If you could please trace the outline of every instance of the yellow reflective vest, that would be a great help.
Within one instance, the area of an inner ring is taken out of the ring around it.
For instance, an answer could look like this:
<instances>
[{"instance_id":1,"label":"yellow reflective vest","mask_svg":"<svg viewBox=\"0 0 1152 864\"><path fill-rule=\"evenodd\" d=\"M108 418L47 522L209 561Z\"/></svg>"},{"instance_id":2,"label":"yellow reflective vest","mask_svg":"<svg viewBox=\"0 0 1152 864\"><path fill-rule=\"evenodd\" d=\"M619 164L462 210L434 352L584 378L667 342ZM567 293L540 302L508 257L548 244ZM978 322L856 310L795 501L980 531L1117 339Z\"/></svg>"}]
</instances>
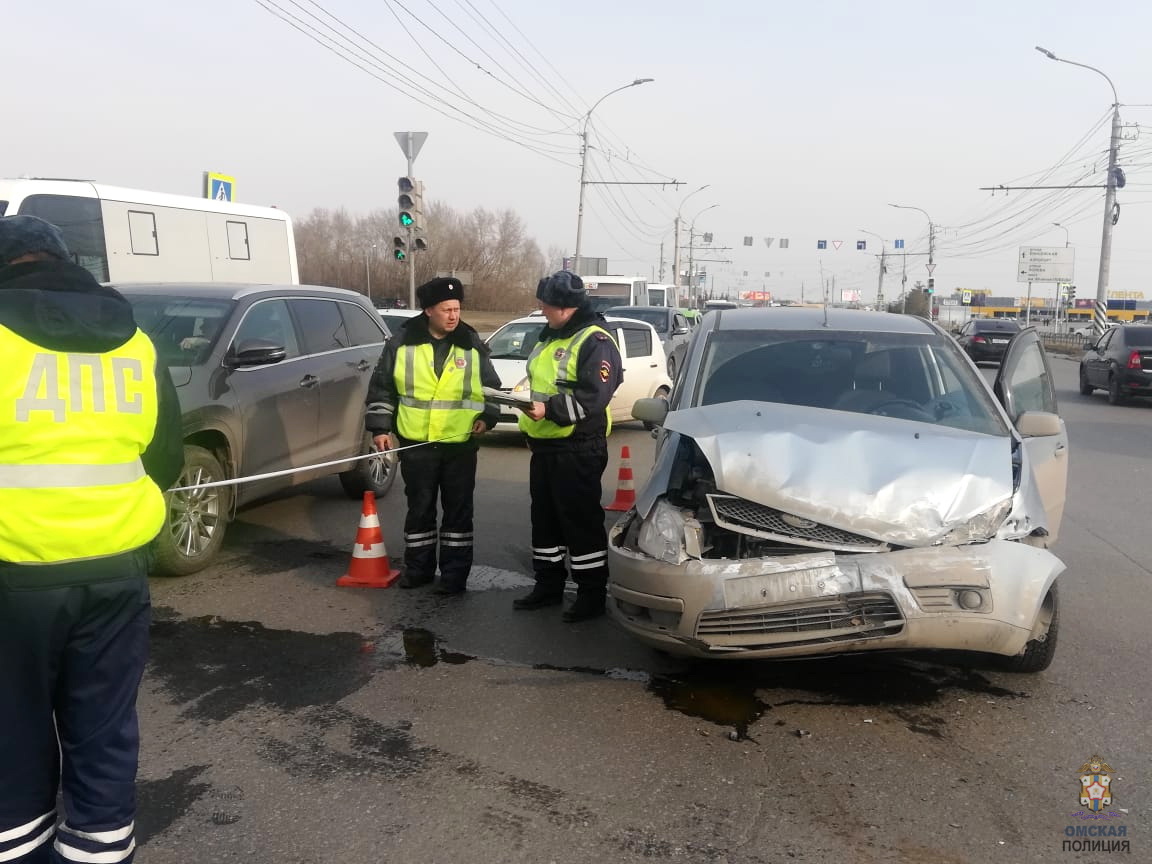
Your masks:
<instances>
[{"instance_id":1,"label":"yellow reflective vest","mask_svg":"<svg viewBox=\"0 0 1152 864\"><path fill-rule=\"evenodd\" d=\"M596 325L589 325L567 337L539 343L534 347L527 362L532 400L545 403L553 396L565 390L574 389L578 381L578 362L581 345L593 334L602 333L611 338L607 331ZM545 418L533 420L522 413L518 421L519 429L530 437L540 439L552 439L568 437L574 433L575 425L559 425ZM607 433L611 433L611 411L609 406L606 410L607 418Z\"/></svg>"},{"instance_id":2,"label":"yellow reflective vest","mask_svg":"<svg viewBox=\"0 0 1152 864\"><path fill-rule=\"evenodd\" d=\"M429 343L402 346L397 350L394 374L394 381L398 399L395 427L399 436L414 441L441 441L445 443L460 443L469 440L473 424L484 410L480 354L475 348L465 349L452 344L440 375L436 376L433 345Z\"/></svg>"},{"instance_id":3,"label":"yellow reflective vest","mask_svg":"<svg viewBox=\"0 0 1152 864\"><path fill-rule=\"evenodd\" d=\"M154 436L158 411L155 348L139 329L125 344L105 353L72 353L47 350L0 325L0 353L6 366L0 378L0 560L23 564L54 563L104 557L127 552L149 543L164 525L165 505L162 492L146 473L140 457Z\"/></svg>"}]
</instances>

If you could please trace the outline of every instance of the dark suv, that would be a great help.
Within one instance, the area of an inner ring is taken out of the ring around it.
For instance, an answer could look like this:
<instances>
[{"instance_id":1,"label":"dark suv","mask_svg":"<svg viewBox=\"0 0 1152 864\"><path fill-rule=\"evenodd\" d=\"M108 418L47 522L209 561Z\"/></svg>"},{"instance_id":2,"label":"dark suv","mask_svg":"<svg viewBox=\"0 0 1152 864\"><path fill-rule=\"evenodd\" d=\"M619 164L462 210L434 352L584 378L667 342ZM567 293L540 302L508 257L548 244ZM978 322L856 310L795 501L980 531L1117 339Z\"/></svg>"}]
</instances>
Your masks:
<instances>
[{"instance_id":1,"label":"dark suv","mask_svg":"<svg viewBox=\"0 0 1152 864\"><path fill-rule=\"evenodd\" d=\"M160 356L169 364L183 413L185 466L177 487L317 465L371 452L374 447L362 423L367 387L387 335L375 310L361 295L339 289L296 285L212 284L114 284L132 305L138 325L151 337ZM382 456L223 487L168 494L168 519L157 543L157 570L167 575L187 575L208 565L223 543L226 524L240 506L292 486L338 471L346 493L357 498L367 491L385 495L394 480L394 460Z\"/></svg>"},{"instance_id":2,"label":"dark suv","mask_svg":"<svg viewBox=\"0 0 1152 864\"><path fill-rule=\"evenodd\" d=\"M1096 389L1106 389L1110 405L1121 404L1129 395L1152 396L1152 325L1123 325L1112 327L1103 334L1097 342L1089 347L1081 360L1079 371L1080 393L1090 395Z\"/></svg>"},{"instance_id":3,"label":"dark suv","mask_svg":"<svg viewBox=\"0 0 1152 864\"><path fill-rule=\"evenodd\" d=\"M1018 321L1001 319L972 319L965 323L956 337L959 344L974 362L992 361L1000 362L1012 337L1022 329Z\"/></svg>"}]
</instances>

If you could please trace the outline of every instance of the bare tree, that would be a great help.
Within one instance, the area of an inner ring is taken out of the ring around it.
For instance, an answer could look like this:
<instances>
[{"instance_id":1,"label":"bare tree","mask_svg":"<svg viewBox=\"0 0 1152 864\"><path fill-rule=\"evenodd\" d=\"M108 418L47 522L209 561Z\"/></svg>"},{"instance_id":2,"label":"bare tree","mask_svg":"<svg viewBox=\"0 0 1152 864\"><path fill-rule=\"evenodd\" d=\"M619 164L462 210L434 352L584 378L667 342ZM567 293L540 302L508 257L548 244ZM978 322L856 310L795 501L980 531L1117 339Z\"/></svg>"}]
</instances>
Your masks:
<instances>
[{"instance_id":1,"label":"bare tree","mask_svg":"<svg viewBox=\"0 0 1152 864\"><path fill-rule=\"evenodd\" d=\"M440 202L431 202L426 211L428 251L415 253L416 280L418 284L444 271L472 273L469 307L493 311L517 311L531 304L536 283L549 264L517 214L509 209L495 214L480 207L469 213L458 212ZM396 210L377 210L363 217L352 217L343 209L333 211L320 208L294 224L301 282L341 287L367 295L370 283L372 299L408 299L407 263L394 260L393 237L403 236L396 224Z\"/></svg>"}]
</instances>

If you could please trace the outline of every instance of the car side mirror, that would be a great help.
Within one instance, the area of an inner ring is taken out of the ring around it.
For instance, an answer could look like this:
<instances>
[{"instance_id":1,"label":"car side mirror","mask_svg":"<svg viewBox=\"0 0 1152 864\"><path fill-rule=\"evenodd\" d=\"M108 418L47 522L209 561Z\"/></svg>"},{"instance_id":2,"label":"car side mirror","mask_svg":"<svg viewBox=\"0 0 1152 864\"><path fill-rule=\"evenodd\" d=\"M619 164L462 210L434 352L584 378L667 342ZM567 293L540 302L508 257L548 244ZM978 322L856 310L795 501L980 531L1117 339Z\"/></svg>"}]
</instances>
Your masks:
<instances>
[{"instance_id":1,"label":"car side mirror","mask_svg":"<svg viewBox=\"0 0 1152 864\"><path fill-rule=\"evenodd\" d=\"M689 328L685 326L678 326L673 329L673 335L687 335L689 332Z\"/></svg>"},{"instance_id":2,"label":"car side mirror","mask_svg":"<svg viewBox=\"0 0 1152 864\"><path fill-rule=\"evenodd\" d=\"M242 368L269 365L282 361L286 358L286 348L270 340L252 339L241 342L224 358L224 365L230 368Z\"/></svg>"},{"instance_id":3,"label":"car side mirror","mask_svg":"<svg viewBox=\"0 0 1152 864\"><path fill-rule=\"evenodd\" d=\"M634 419L661 427L664 423L670 407L665 397L640 398L634 402L632 413Z\"/></svg>"},{"instance_id":4,"label":"car side mirror","mask_svg":"<svg viewBox=\"0 0 1152 864\"><path fill-rule=\"evenodd\" d=\"M1061 434L1061 424L1059 416L1053 413L1037 411L1025 411L1018 418L1016 424L1018 430L1023 437L1049 437Z\"/></svg>"}]
</instances>

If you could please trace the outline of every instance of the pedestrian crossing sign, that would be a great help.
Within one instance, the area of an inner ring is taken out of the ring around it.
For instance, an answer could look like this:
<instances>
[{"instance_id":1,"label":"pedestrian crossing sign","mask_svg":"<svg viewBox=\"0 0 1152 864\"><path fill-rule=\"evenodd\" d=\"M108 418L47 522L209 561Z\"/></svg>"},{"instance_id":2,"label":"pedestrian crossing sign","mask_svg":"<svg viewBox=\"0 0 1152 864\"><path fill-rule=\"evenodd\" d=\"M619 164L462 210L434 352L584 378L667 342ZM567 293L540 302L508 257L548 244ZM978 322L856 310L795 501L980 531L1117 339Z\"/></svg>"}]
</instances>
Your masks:
<instances>
[{"instance_id":1,"label":"pedestrian crossing sign","mask_svg":"<svg viewBox=\"0 0 1152 864\"><path fill-rule=\"evenodd\" d=\"M204 197L212 200L234 202L234 177L212 172L204 172Z\"/></svg>"}]
</instances>

